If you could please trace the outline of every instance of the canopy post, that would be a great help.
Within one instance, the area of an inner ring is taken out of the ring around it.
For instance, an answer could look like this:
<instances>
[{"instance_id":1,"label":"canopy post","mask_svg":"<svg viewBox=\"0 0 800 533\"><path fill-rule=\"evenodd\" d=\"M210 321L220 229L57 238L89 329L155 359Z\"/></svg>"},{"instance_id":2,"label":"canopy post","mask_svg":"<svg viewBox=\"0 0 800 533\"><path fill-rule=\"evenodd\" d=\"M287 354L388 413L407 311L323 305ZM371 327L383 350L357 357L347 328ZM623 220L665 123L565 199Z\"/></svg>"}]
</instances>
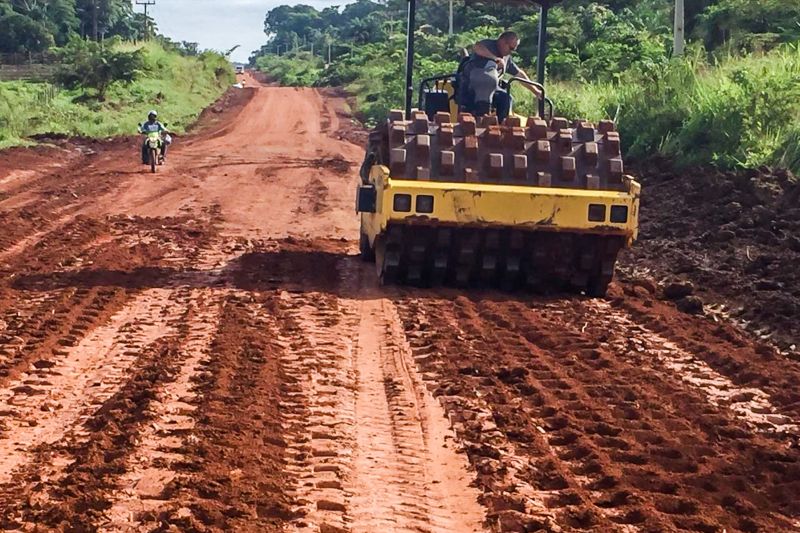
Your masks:
<instances>
[{"instance_id":1,"label":"canopy post","mask_svg":"<svg viewBox=\"0 0 800 533\"><path fill-rule=\"evenodd\" d=\"M547 53L547 32L548 16L550 5L550 0L540 0L540 4L541 8L540 13L538 43L537 68L537 82L543 86L545 79L545 65ZM539 102L539 113L542 118L544 116L545 102L542 98Z\"/></svg>"},{"instance_id":2,"label":"canopy post","mask_svg":"<svg viewBox=\"0 0 800 533\"><path fill-rule=\"evenodd\" d=\"M414 56L414 36L416 9L416 0L408 0L408 13L407 36L406 81L405 116L407 121L411 119L411 112L413 96L413 78Z\"/></svg>"}]
</instances>

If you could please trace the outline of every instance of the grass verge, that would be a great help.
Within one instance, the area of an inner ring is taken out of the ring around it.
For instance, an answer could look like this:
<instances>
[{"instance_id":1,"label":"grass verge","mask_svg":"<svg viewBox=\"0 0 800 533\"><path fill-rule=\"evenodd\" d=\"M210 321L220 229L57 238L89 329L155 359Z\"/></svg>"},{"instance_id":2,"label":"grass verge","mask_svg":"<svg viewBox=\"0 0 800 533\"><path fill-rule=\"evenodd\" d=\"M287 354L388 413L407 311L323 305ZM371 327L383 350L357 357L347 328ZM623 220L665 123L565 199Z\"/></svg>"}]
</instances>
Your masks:
<instances>
[{"instance_id":1,"label":"grass verge","mask_svg":"<svg viewBox=\"0 0 800 533\"><path fill-rule=\"evenodd\" d=\"M28 143L27 137L42 134L51 134L99 138L135 133L137 124L145 119L149 109L157 109L162 120L168 122L170 128L180 133L197 118L201 111L221 95L234 80L232 68L226 59L216 53L208 52L195 56L185 56L165 49L156 42L135 46L144 50L146 69L140 78L128 85L114 85L108 92L105 102L99 102L86 95L82 90L64 90L51 84L22 81L0 82L0 148ZM123 43L122 48L133 49L135 45Z\"/></svg>"},{"instance_id":2,"label":"grass verge","mask_svg":"<svg viewBox=\"0 0 800 533\"><path fill-rule=\"evenodd\" d=\"M671 160L677 169L710 163L724 169L782 166L800 174L800 45L790 44L768 52L710 60L701 49L684 58L646 67L641 66L623 73L615 82L548 83L549 94L556 104L557 114L571 118L611 118L617 121L627 156L637 158L656 156ZM386 50L377 45L366 45L355 55L334 63L326 69L319 59L306 55L259 58L259 67L286 85L340 85L356 96L358 114L369 127L386 117L390 107L400 107L403 97L403 61L401 50ZM417 73L419 77L453 71L456 63L419 58ZM529 92L515 89L516 112L530 115L535 107Z\"/></svg>"}]
</instances>

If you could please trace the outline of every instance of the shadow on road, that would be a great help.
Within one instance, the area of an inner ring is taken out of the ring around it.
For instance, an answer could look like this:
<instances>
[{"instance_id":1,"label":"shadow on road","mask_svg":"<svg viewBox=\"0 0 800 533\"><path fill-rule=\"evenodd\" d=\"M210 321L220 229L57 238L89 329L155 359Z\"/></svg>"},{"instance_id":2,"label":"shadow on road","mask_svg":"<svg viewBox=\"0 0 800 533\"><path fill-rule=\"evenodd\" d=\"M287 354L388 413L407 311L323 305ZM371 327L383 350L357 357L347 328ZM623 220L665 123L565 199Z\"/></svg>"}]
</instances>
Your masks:
<instances>
[{"instance_id":1,"label":"shadow on road","mask_svg":"<svg viewBox=\"0 0 800 533\"><path fill-rule=\"evenodd\" d=\"M340 250L296 249L281 247L271 250L243 253L221 268L208 270L167 267L142 267L129 270L119 269L86 269L74 271L20 275L11 284L11 288L22 291L48 291L70 288L117 287L133 290L160 288L231 289L251 292L284 291L299 293L318 293L331 294L339 298L362 299L410 297L417 298L454 299L468 293L471 298L496 301L540 301L558 297L546 297L525 292L503 292L495 290L476 288L465 289L444 287L424 288L401 286L379 286L373 263L364 263L360 257L347 252L343 244Z\"/></svg>"}]
</instances>

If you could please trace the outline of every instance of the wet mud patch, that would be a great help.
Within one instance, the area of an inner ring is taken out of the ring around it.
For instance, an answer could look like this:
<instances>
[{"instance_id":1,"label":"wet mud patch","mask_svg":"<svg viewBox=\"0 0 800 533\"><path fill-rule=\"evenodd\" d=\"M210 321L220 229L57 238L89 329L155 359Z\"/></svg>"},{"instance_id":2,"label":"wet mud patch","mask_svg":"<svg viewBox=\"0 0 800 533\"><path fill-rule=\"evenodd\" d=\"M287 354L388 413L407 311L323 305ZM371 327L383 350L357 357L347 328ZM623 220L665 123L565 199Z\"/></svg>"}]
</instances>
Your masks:
<instances>
[{"instance_id":1,"label":"wet mud patch","mask_svg":"<svg viewBox=\"0 0 800 533\"><path fill-rule=\"evenodd\" d=\"M46 291L56 289L107 287L119 287L129 289L170 285L182 272L193 269L200 256L216 239L218 216L213 211L198 217L152 217L114 216L102 220L82 218L46 235L30 248L37 253L37 261L22 263L29 252L21 251L11 260L25 265L16 267L8 285L19 291Z\"/></svg>"},{"instance_id":2,"label":"wet mud patch","mask_svg":"<svg viewBox=\"0 0 800 533\"><path fill-rule=\"evenodd\" d=\"M258 291L282 289L291 291L314 292L343 292L339 270L342 262L352 262L354 267L358 269L358 259L352 255L352 245L347 241L336 239L299 239L290 237L283 239L253 242L252 250L239 258L232 272L233 279L237 288L247 290Z\"/></svg>"},{"instance_id":3,"label":"wet mud patch","mask_svg":"<svg viewBox=\"0 0 800 533\"><path fill-rule=\"evenodd\" d=\"M350 162L340 155L320 158L312 162L313 165L319 168L324 168L332 171L338 174L346 174L350 172L352 166Z\"/></svg>"},{"instance_id":4,"label":"wet mud patch","mask_svg":"<svg viewBox=\"0 0 800 533\"><path fill-rule=\"evenodd\" d=\"M317 215L332 210L328 203L328 199L330 191L329 187L317 176L314 176L308 183L305 188L300 202L294 212L299 215L308 214Z\"/></svg>"}]
</instances>

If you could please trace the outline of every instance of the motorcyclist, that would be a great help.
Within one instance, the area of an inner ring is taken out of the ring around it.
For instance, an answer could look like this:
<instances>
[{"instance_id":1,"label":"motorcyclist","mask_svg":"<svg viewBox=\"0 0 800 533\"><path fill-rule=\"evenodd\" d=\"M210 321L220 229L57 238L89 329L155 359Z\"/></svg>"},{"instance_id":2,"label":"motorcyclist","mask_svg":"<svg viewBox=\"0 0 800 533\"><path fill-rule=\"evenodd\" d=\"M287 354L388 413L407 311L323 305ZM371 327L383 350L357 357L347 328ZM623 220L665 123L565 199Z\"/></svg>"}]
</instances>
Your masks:
<instances>
[{"instance_id":1,"label":"motorcyclist","mask_svg":"<svg viewBox=\"0 0 800 533\"><path fill-rule=\"evenodd\" d=\"M161 150L160 158L165 162L170 131L160 122L157 120L158 116L157 112L155 110L151 110L148 114L148 119L145 123L141 124L139 129L140 133L146 135L149 133L157 132L162 135ZM146 140L146 138L142 146L142 164L149 164ZM165 134L168 138L163 138Z\"/></svg>"}]
</instances>

